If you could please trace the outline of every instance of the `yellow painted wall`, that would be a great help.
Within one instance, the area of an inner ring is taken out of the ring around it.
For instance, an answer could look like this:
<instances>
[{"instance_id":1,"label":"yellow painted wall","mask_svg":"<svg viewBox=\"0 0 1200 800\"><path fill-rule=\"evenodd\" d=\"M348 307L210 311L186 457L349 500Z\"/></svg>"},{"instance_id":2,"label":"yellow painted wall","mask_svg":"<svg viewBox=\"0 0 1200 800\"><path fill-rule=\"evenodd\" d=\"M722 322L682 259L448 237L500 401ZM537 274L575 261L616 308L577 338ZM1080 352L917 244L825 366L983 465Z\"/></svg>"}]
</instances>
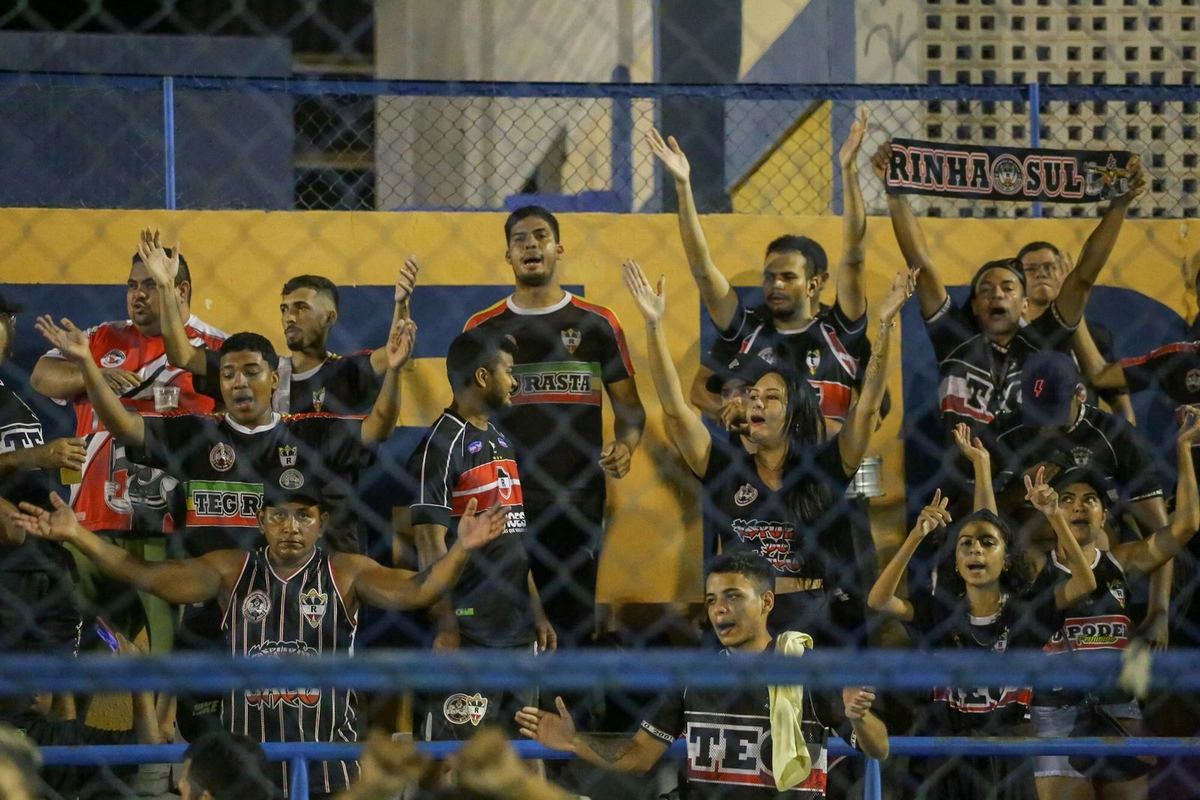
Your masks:
<instances>
[{"instance_id":1,"label":"yellow painted wall","mask_svg":"<svg viewBox=\"0 0 1200 800\"><path fill-rule=\"evenodd\" d=\"M508 284L512 276L501 258L503 214L455 213L212 212L0 210L0 281L11 283L120 283L127 275L129 256L139 228L156 225L179 237L192 269L198 314L226 330L257 329L283 347L277 312L278 290L285 276L306 272L325 274L340 285L390 285L405 254L416 253L422 264L421 283L432 285ZM674 217L663 215L563 215L562 234L566 249L562 280L585 285L588 299L612 307L624 324L650 420L645 441L627 478L613 484L610 495L614 510L602 569L600 593L604 600L654 602L697 598L700 587L699 503L673 449L664 439L647 366L644 329L619 277L624 258L637 258L651 275L666 274L672 353L686 383L698 367L699 297L685 265ZM1076 253L1095 220L928 220L922 220L935 260L949 284L964 283L982 261L1013 253L1025 240L1046 239ZM1186 249L1179 221L1132 221L1127 223L1103 282L1132 287L1184 314L1192 303L1179 276ZM738 285L756 285L764 244L782 232L803 232L824 243L835 264L842 231L838 217L725 216L704 219L715 263ZM876 537L883 540L898 533L902 512L901 389L897 349L889 381L897 408L876 436L872 450L884 456L886 497L876 503ZM446 402L441 359L422 359L407 373L402 420L405 425L429 425ZM881 296L900 263L887 219L870 218L868 230L867 290L872 300ZM463 319L474 308L447 309ZM921 331L901 331L904 336L923 336Z\"/></svg>"},{"instance_id":2,"label":"yellow painted wall","mask_svg":"<svg viewBox=\"0 0 1200 800\"><path fill-rule=\"evenodd\" d=\"M831 209L833 185L831 115L832 103L815 104L784 136L782 140L731 190L733 210L740 214L787 214L793 209L804 209L812 214L825 213Z\"/></svg>"}]
</instances>

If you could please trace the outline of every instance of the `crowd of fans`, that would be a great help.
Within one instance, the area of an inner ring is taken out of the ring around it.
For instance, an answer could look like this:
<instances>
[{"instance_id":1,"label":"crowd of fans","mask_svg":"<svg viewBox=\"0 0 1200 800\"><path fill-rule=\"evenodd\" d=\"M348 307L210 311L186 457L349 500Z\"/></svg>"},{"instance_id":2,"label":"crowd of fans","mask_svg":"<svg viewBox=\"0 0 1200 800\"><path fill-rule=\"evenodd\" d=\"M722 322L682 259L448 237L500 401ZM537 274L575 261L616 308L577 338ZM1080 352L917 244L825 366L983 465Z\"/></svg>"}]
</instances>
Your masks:
<instances>
[{"instance_id":1,"label":"crowd of fans","mask_svg":"<svg viewBox=\"0 0 1200 800\"><path fill-rule=\"evenodd\" d=\"M626 477L647 423L626 335L613 312L562 289L559 264L565 250L555 215L531 205L511 213L503 231L515 289L505 300L469 316L445 355L450 401L395 478L406 508L396 519L414 563L387 566L361 553L370 518L357 485L399 420L401 371L416 347L410 303L420 270L412 257L398 270L389 335L378 349L340 357L326 346L339 312L338 288L324 276L294 276L283 285L279 310L289 354L282 357L260 332L223 333L192 314L188 262L150 230L140 235L127 282L127 318L81 330L68 319L39 316L34 327L51 344L24 387L0 385L0 643L6 651L77 653L85 629L125 653L140 639L154 652L208 648L244 658L352 654L361 608L423 612L427 624L414 647L537 652L610 645L612 624L598 617L595 593L608 481ZM868 612L904 623L919 646L1083 653L1169 643L1173 561L1200 526L1193 446L1200 435L1200 345L1182 342L1124 362L1113 359L1110 335L1084 311L1145 176L1133 161L1128 194L1113 200L1075 260L1045 241L980 266L963 305L953 303L904 196L887 197L903 268L882 297L868 298L864 288L866 218L856 163L868 126L864 115L840 152L845 191L844 238L831 306L820 301L830 273L824 248L808 237L785 234L767 244L759 302L743 303L711 256L692 196L690 166L678 143L653 131L647 145L676 183L683 251L718 339L686 391L671 352L665 279L650 280L637 262L624 263L624 281L644 322L644 342L664 431L704 496L706 630L697 642L729 657L772 651L798 656L811 647L868 646ZM373 738L362 761L312 762L308 779L314 796L559 797L581 774L550 761L531 772L504 742L524 735L602 771L645 775L678 737L688 741L680 788L688 798L839 795L826 743L831 731L872 758L888 758L888 727L935 735L1136 735L1144 725L1138 699L1121 689L1099 696L1016 687L933 687L914 723L891 722L871 687L848 686L838 695L768 686L736 692L690 690L655 699L624 718L590 698L474 688L414 698L413 731L419 739L469 739L449 772L385 737ZM287 769L266 763L258 742L357 742L361 715L354 693L330 687L264 687L222 696L134 697L134 729L102 737L68 696L6 698L0 717L39 745L184 739L191 743L180 786L183 797L262 797L290 791ZM854 533L870 523L850 489L890 402L885 388L902 308L914 293L938 362L943 461L928 502L895 556L864 575ZM915 759L904 793L929 798L1146 797L1152 759ZM1126 393L1154 387L1179 406L1178 483L1168 496ZM19 396L29 388L75 409L76 436L46 442L40 420ZM0 731L0 787L25 783L37 756ZM11 354L19 306L0 297L0 354ZM63 797L78 795L80 777L45 773L44 784ZM889 157L885 146L871 161L880 178ZM248 775L262 785L229 788ZM614 423L604 430L604 394Z\"/></svg>"}]
</instances>

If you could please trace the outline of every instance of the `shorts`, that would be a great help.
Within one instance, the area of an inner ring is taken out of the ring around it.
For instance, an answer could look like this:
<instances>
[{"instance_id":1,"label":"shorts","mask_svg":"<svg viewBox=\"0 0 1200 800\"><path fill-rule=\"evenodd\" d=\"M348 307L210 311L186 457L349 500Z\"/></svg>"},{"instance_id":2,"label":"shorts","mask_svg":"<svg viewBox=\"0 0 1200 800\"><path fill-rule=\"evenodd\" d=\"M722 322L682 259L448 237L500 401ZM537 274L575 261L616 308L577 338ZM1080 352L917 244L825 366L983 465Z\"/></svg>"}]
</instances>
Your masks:
<instances>
[{"instance_id":1,"label":"shorts","mask_svg":"<svg viewBox=\"0 0 1200 800\"><path fill-rule=\"evenodd\" d=\"M515 713L525 706L537 706L538 690L534 687L529 689L482 691L469 687L460 691L423 694L418 700L424 707L424 719L418 735L426 741L463 740L470 739L481 725L496 725L511 739L519 739L519 731L515 718ZM531 643L511 648L493 648L534 653L535 645ZM481 648L477 651L481 660L486 658L490 648Z\"/></svg>"},{"instance_id":2,"label":"shorts","mask_svg":"<svg viewBox=\"0 0 1200 800\"><path fill-rule=\"evenodd\" d=\"M1035 777L1065 777L1089 780L1094 779L1113 781L1130 780L1149 771L1152 766L1135 758L1102 758L1059 755L1045 755L1035 757ZM1113 736L1114 732L1096 717L1090 706L1084 703L1060 707L1033 706L1031 710L1035 734L1038 738L1057 738L1103 736ZM1117 720L1142 720L1142 712L1136 702L1101 704L1101 710Z\"/></svg>"}]
</instances>

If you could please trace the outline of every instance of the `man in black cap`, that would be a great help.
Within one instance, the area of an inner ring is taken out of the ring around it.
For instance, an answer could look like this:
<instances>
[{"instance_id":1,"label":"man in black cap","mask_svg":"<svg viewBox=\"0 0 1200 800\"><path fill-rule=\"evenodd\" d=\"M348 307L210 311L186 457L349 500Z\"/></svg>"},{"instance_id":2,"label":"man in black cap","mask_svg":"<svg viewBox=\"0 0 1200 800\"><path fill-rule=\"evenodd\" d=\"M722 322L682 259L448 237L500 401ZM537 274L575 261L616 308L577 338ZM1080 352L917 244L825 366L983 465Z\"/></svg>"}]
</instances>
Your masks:
<instances>
[{"instance_id":1,"label":"man in black cap","mask_svg":"<svg viewBox=\"0 0 1200 800\"><path fill-rule=\"evenodd\" d=\"M67 438L46 442L39 416L7 385L0 379L0 651L25 650L74 652L78 646L82 618L72 595L74 568L72 557L62 546L36 540L27 540L23 531L12 524L7 515L22 501L45 505L48 494L60 486L51 469L81 469L87 453L83 439ZM13 352L16 314L24 308L0 294L0 364Z\"/></svg>"},{"instance_id":2,"label":"man in black cap","mask_svg":"<svg viewBox=\"0 0 1200 800\"><path fill-rule=\"evenodd\" d=\"M398 610L428 607L453 587L467 563L468 552L484 546L503 533L508 512L498 504L478 514L476 500L469 500L459 521L456 540L445 556L420 573L389 568L358 554L330 553L316 544L329 517L317 473L289 467L264 476L263 501L256 518L267 545L256 550L237 549L215 550L197 558L153 563L142 560L83 528L68 505L57 495L50 495L53 513L26 502L11 519L26 532L47 540L71 544L107 575L176 605L220 602L227 649L244 658L352 654L358 609L365 605ZM264 687L231 694L226 698L223 719L231 731L248 733L261 741L356 741L354 692L325 687ZM357 762L314 762L310 767L310 786L318 795L344 790L358 774ZM279 768L276 778L287 792L286 767Z\"/></svg>"},{"instance_id":3,"label":"man in black cap","mask_svg":"<svg viewBox=\"0 0 1200 800\"><path fill-rule=\"evenodd\" d=\"M1085 403L1086 389L1074 360L1067 353L1049 351L1032 354L1022 367L1020 388L1021 398L1020 415L1012 419L1018 422L995 439L996 471L995 483L1003 509L1019 510L1024 492L1023 475L1034 475L1039 467L1045 467L1047 480L1068 469L1086 468L1103 477L1111 487L1109 499L1118 521L1123 510L1133 515L1144 537L1166 526L1168 521L1161 480L1144 438L1124 418ZM1166 645L1166 625L1172 574L1170 561L1151 576L1149 607L1143 629L1158 643ZM1127 525L1123 527L1131 535L1137 536Z\"/></svg>"},{"instance_id":4,"label":"man in black cap","mask_svg":"<svg viewBox=\"0 0 1200 800\"><path fill-rule=\"evenodd\" d=\"M939 391L941 414L948 444L956 424L965 422L975 435L1000 415L1015 411L1020 399L1018 384L1023 364L1032 353L1046 349L1067 350L1082 317L1090 292L1113 249L1130 204L1145 190L1145 179L1136 157L1130 161L1131 176L1129 192L1111 201L1109 208L1083 246L1074 269L1064 278L1061 289L1047 311L1026 326L1021 322L1028 303L1025 275L1021 261L1011 257L986 262L974 275L965 304L954 306L906 197L888 193L887 200L897 242L909 267L920 267L916 291L922 315L939 364ZM877 175L885 181L891 145L883 145L872 160Z\"/></svg>"}]
</instances>

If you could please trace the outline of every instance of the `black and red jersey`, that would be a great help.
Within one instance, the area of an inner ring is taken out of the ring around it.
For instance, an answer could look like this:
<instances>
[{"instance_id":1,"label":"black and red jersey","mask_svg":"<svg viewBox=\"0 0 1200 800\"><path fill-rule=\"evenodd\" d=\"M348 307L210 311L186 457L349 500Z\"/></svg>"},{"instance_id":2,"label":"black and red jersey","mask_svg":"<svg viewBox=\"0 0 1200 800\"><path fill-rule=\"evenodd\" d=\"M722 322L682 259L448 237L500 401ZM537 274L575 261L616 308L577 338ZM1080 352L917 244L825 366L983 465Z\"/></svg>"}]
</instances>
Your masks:
<instances>
[{"instance_id":1,"label":"black and red jersey","mask_svg":"<svg viewBox=\"0 0 1200 800\"><path fill-rule=\"evenodd\" d=\"M529 563L523 539L526 527L522 479L509 438L489 422L487 429L476 428L451 409L445 409L408 461L408 471L419 489L411 508L412 525L432 524L447 528L447 545L457 537L457 525L470 499L475 499L480 512L499 502L509 510L505 532L482 548L469 554L468 565L450 593L462 637L477 646L510 647L531 643L536 639L531 598L528 588Z\"/></svg>"},{"instance_id":2,"label":"black and red jersey","mask_svg":"<svg viewBox=\"0 0 1200 800\"><path fill-rule=\"evenodd\" d=\"M869 344L866 339L866 315L850 321L837 303L822 310L804 330L778 331L769 312L763 307L748 309L740 302L729 327L722 332L704 360L709 369L736 371L751 359L758 358L768 363L789 365L806 378L818 393L824 417L844 420L852 403L852 393L860 387L865 361L869 356Z\"/></svg>"},{"instance_id":3,"label":"black and red jersey","mask_svg":"<svg viewBox=\"0 0 1200 800\"><path fill-rule=\"evenodd\" d=\"M362 351L344 356L329 352L321 364L303 372L294 372L291 357L281 357L279 361L279 384L272 398L272 408L280 414L329 413L346 416L365 416L369 414L382 387L383 374L375 372L371 364L372 351ZM220 353L215 350L206 350L206 376L196 379L200 390L220 403Z\"/></svg>"},{"instance_id":4,"label":"black and red jersey","mask_svg":"<svg viewBox=\"0 0 1200 800\"><path fill-rule=\"evenodd\" d=\"M1177 406L1194 404L1200 402L1200 341L1170 343L1145 355L1120 361L1129 390L1136 392L1152 387L1158 388Z\"/></svg>"},{"instance_id":5,"label":"black and red jersey","mask_svg":"<svg viewBox=\"0 0 1200 800\"><path fill-rule=\"evenodd\" d=\"M512 405L498 414L497 424L512 437L523 468L526 494L540 496L605 492L604 474L598 463L604 440L602 420L604 386L634 377L634 371L622 328L614 312L566 292L563 300L547 308L527 309L515 305L510 297L471 317L463 330L480 327L498 334L512 336L518 344L512 373L519 385L512 397Z\"/></svg>"},{"instance_id":6,"label":"black and red jersey","mask_svg":"<svg viewBox=\"0 0 1200 800\"><path fill-rule=\"evenodd\" d=\"M349 613L335 582L329 553L317 546L307 564L285 579L276 572L265 547L247 553L239 577L229 596L222 624L229 653L236 658L279 658L353 655L358 615ZM223 717L231 732L246 735L258 742L309 742L348 743L357 741L355 692L344 688L300 686L292 687L266 686L228 693ZM309 763L309 785L318 794L341 791L360 776L357 761L314 761ZM288 792L289 766L277 765L273 772L275 782Z\"/></svg>"}]
</instances>

